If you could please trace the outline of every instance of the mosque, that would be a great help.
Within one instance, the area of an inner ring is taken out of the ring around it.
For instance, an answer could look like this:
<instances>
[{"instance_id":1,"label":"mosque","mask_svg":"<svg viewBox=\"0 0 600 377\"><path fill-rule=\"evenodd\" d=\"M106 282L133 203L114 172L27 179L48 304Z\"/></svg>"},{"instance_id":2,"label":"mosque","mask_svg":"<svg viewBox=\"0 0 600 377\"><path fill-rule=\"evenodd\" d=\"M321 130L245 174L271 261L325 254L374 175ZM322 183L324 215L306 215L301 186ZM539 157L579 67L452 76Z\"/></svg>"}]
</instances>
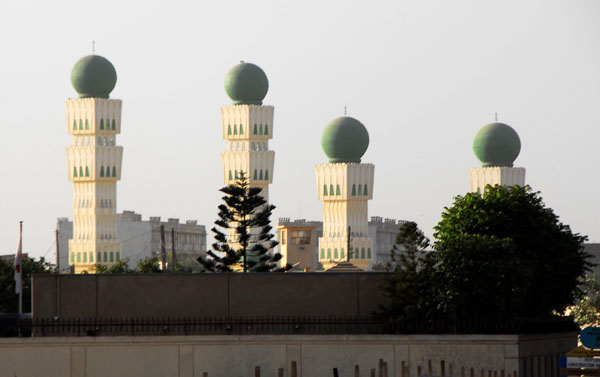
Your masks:
<instances>
[{"instance_id":1,"label":"mosque","mask_svg":"<svg viewBox=\"0 0 600 377\"><path fill-rule=\"evenodd\" d=\"M117 81L116 70L109 60L97 55L89 55L77 61L72 71L71 80L79 98L67 99L68 131L73 137L73 145L67 148L69 178L74 186L72 239L68 242L70 264L74 266L75 273L93 271L95 264L112 265L122 258L121 232L117 232L117 182L121 176L123 147L116 145L116 136L120 133L122 100L108 98ZM344 262L361 270L368 270L379 255L389 253L389 244L384 245L385 250L377 250L371 225L368 220L368 201L373 198L375 164L360 161L369 146L369 135L365 126L357 119L345 115L332 120L324 129L321 142L329 163L316 165L316 182L318 198L323 201L323 220L318 243L314 245L314 257L326 271ZM262 104L270 86L265 72L255 64L241 61L226 74L225 89L233 104L222 107L222 134L227 143L227 149L222 152L223 181L228 186L244 175L251 186L262 188L261 194L268 202L270 185L273 181L275 152L268 148L274 133L274 107ZM471 192L482 192L487 184L525 185L525 169L512 167L521 147L519 135L509 125L495 122L485 126L476 134L473 144L474 153L482 161L482 167L470 169ZM282 245L286 245L286 227L279 232ZM304 260L313 258L313 250L308 250Z\"/></svg>"}]
</instances>

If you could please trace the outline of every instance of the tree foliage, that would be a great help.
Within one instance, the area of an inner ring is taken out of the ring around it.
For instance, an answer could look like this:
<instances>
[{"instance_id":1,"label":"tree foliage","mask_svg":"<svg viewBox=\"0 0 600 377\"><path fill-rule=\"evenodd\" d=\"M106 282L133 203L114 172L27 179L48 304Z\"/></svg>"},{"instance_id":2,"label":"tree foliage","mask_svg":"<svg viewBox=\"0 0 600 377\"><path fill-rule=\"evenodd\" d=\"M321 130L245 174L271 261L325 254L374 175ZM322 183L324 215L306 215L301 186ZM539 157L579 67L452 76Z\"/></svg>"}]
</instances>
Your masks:
<instances>
[{"instance_id":1,"label":"tree foliage","mask_svg":"<svg viewBox=\"0 0 600 377\"><path fill-rule=\"evenodd\" d=\"M579 302L567 310L568 314L573 316L576 322L582 329L589 326L600 326L600 275L590 274L583 279L582 289L583 294Z\"/></svg>"},{"instance_id":2,"label":"tree foliage","mask_svg":"<svg viewBox=\"0 0 600 377\"><path fill-rule=\"evenodd\" d=\"M209 257L199 257L198 260L206 271L219 272L228 272L236 270L247 272L279 271L289 269L289 265L280 269L277 262L281 259L281 254L270 251L278 244L271 232L270 217L275 206L269 205L260 194L263 189L249 186L248 181L243 172L235 184L220 189L226 195L222 197L224 204L219 205L218 218L215 222L216 227L211 228L216 241L207 253Z\"/></svg>"},{"instance_id":3,"label":"tree foliage","mask_svg":"<svg viewBox=\"0 0 600 377\"><path fill-rule=\"evenodd\" d=\"M420 315L428 304L429 272L426 250L431 243L414 222L405 222L400 225L395 244L390 253L390 260L384 268L388 272L381 286L382 292L387 299L387 305L381 307L379 315L387 319L396 320L414 320Z\"/></svg>"},{"instance_id":4,"label":"tree foliage","mask_svg":"<svg viewBox=\"0 0 600 377\"><path fill-rule=\"evenodd\" d=\"M0 259L0 313L13 313L18 312L18 304L19 306L18 296L15 292L15 282L14 277L15 271L14 266L14 262L6 260ZM23 313L31 312L31 275L39 273L49 273L53 271L53 265L49 264L42 256L38 261L23 255L22 264L22 277L23 299Z\"/></svg>"},{"instance_id":5,"label":"tree foliage","mask_svg":"<svg viewBox=\"0 0 600 377\"><path fill-rule=\"evenodd\" d=\"M436 239L431 257L435 272L431 283L435 289L432 299L436 302L439 310L463 318L494 319L531 316L547 316L554 311L563 312L580 294L578 279L584 275L589 265L586 260L589 256L583 249L584 236L572 233L568 225L562 224L551 208L546 208L538 192L532 192L529 186L523 187L487 186L482 196L476 192L456 197L453 205L445 210L439 223L434 229Z\"/></svg>"}]
</instances>

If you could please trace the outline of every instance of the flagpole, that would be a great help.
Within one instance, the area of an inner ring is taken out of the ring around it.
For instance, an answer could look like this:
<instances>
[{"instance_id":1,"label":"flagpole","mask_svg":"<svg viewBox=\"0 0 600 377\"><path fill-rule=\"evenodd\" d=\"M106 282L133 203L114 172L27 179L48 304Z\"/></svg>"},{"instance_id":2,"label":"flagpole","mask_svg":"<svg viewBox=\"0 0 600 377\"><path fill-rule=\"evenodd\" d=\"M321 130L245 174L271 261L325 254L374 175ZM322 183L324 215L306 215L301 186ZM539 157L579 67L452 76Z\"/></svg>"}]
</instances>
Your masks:
<instances>
[{"instance_id":1,"label":"flagpole","mask_svg":"<svg viewBox=\"0 0 600 377\"><path fill-rule=\"evenodd\" d=\"M22 271L21 273L21 277L19 280L19 314L23 314L23 301L22 276ZM19 246L20 252L22 249L22 225L23 221L19 221L20 227L20 237ZM22 264L22 262L22 260L18 262ZM22 265L21 266L21 272L22 270Z\"/></svg>"}]
</instances>

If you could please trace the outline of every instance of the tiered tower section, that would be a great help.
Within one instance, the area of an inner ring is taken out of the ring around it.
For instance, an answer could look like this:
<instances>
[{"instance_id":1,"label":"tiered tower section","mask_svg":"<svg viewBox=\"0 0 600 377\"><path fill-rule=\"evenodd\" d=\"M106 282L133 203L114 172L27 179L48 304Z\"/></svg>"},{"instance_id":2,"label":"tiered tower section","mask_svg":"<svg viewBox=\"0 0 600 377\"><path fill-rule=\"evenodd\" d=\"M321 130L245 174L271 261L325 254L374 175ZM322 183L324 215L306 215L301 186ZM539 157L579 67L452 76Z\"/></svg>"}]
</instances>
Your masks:
<instances>
[{"instance_id":1,"label":"tiered tower section","mask_svg":"<svg viewBox=\"0 0 600 377\"><path fill-rule=\"evenodd\" d=\"M482 193L487 185L525 186L525 168L517 168L513 167L514 160L517 158L520 152L521 145L519 136L513 128L503 123L496 122L484 126L477 134L474 139L473 148L476 155L482 163L482 168L470 168L470 188L471 192L478 192Z\"/></svg>"},{"instance_id":2,"label":"tiered tower section","mask_svg":"<svg viewBox=\"0 0 600 377\"><path fill-rule=\"evenodd\" d=\"M233 101L233 106L222 106L222 126L223 138L227 140L227 150L222 153L224 182L228 185L233 184L243 173L248 180L250 187L258 187L262 189L261 195L268 200L269 196L269 184L273 182L275 152L269 149L269 140L273 138L274 128L274 106L263 106L262 102L268 91L268 78L261 68L251 63L241 62L230 70L226 76L225 87L227 93Z\"/></svg>"},{"instance_id":3,"label":"tiered tower section","mask_svg":"<svg viewBox=\"0 0 600 377\"><path fill-rule=\"evenodd\" d=\"M330 160L329 164L316 165L317 186L319 199L324 202L323 217L323 236L319 238L319 260L326 270L343 261L347 261L362 269L366 270L373 257L373 242L368 233L368 200L373 198L374 174L374 164L360 163L362 155L366 152L369 141L368 133L364 125L354 118L344 116L333 120L325 128L322 139L322 145Z\"/></svg>"},{"instance_id":4,"label":"tiered tower section","mask_svg":"<svg viewBox=\"0 0 600 377\"><path fill-rule=\"evenodd\" d=\"M116 185L121 176L121 171L123 148L116 145L116 135L121 131L121 115L122 101L107 98L116 82L116 72L109 61L97 55L91 55L82 59L76 63L71 76L74 88L80 93L80 98L67 100L68 124L69 133L73 136L73 145L67 148L69 178L74 184L74 206L73 239L69 240L69 261L75 268L76 273L93 270L96 263L110 265L120 260L121 243L118 239L116 227L116 208L117 202Z\"/></svg>"}]
</instances>

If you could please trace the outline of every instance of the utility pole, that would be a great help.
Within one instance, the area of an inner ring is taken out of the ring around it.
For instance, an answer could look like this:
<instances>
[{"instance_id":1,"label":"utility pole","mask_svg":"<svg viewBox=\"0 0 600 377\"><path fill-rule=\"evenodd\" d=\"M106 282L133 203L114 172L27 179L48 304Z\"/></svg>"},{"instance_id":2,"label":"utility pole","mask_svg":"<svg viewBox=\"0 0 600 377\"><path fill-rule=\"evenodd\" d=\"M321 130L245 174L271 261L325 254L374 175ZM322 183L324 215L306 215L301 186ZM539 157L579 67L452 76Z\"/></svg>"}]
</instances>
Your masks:
<instances>
[{"instance_id":1,"label":"utility pole","mask_svg":"<svg viewBox=\"0 0 600 377\"><path fill-rule=\"evenodd\" d=\"M162 270L165 271L166 269L166 259L165 240L165 232L164 225L161 224L160 227L161 250Z\"/></svg>"},{"instance_id":2,"label":"utility pole","mask_svg":"<svg viewBox=\"0 0 600 377\"><path fill-rule=\"evenodd\" d=\"M175 272L176 270L176 266L177 260L175 246L175 232L174 228L171 229L172 257L172 262L173 266L172 268L172 272Z\"/></svg>"},{"instance_id":3,"label":"utility pole","mask_svg":"<svg viewBox=\"0 0 600 377\"><path fill-rule=\"evenodd\" d=\"M350 262L351 247L350 243L351 239L351 226L348 226L347 237L347 262Z\"/></svg>"},{"instance_id":4,"label":"utility pole","mask_svg":"<svg viewBox=\"0 0 600 377\"><path fill-rule=\"evenodd\" d=\"M57 274L60 273L59 264L59 233L58 229L56 229L55 234L56 252L56 272Z\"/></svg>"}]
</instances>

